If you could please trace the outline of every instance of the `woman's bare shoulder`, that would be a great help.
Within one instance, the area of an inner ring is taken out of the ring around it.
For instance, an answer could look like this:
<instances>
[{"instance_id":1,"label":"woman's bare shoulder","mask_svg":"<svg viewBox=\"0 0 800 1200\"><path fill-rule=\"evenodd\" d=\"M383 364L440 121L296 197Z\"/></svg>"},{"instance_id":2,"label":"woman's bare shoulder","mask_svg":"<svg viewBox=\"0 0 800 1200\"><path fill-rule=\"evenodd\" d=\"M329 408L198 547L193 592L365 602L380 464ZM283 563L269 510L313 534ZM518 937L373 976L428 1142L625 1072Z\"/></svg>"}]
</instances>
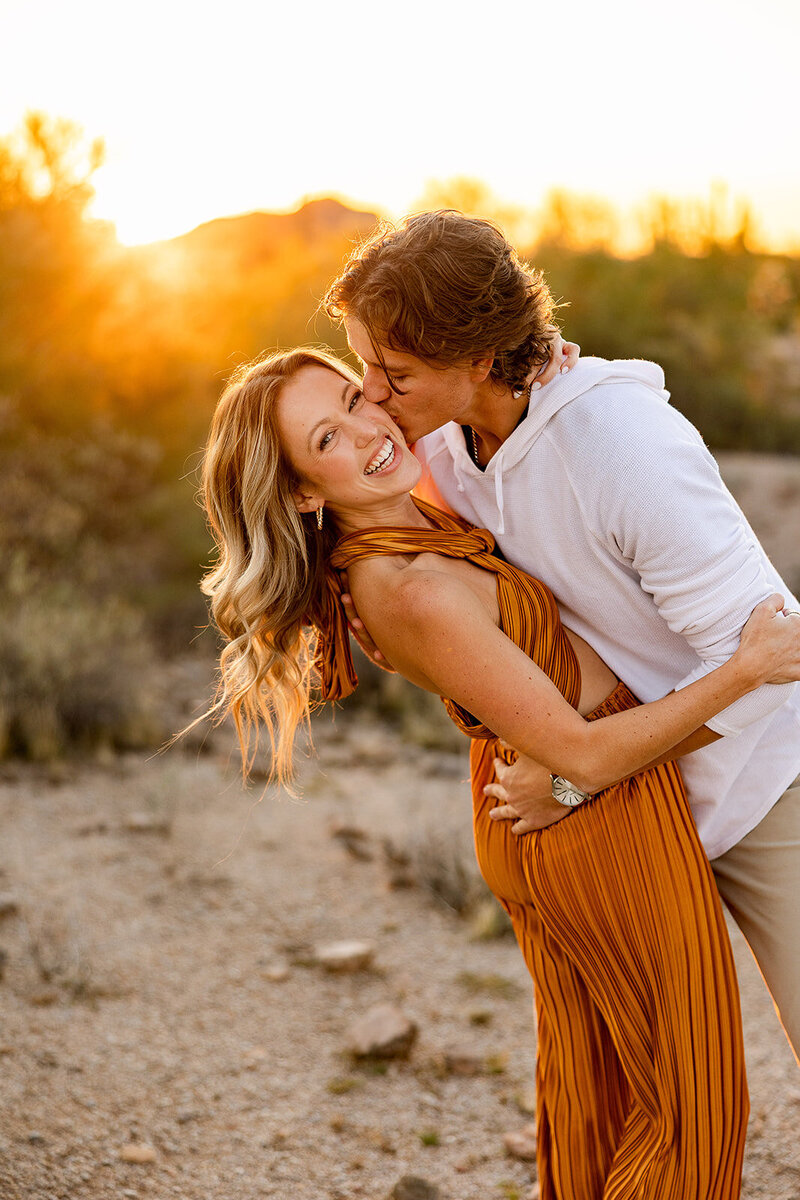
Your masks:
<instances>
[{"instance_id":1,"label":"woman's bare shoulder","mask_svg":"<svg viewBox=\"0 0 800 1200\"><path fill-rule=\"evenodd\" d=\"M452 562L434 554L420 554L412 560L384 559L354 579L353 595L357 610L367 626L383 630L390 628L396 637L400 626L409 635L419 635L452 620L485 620L489 617L486 604L471 581Z\"/></svg>"}]
</instances>

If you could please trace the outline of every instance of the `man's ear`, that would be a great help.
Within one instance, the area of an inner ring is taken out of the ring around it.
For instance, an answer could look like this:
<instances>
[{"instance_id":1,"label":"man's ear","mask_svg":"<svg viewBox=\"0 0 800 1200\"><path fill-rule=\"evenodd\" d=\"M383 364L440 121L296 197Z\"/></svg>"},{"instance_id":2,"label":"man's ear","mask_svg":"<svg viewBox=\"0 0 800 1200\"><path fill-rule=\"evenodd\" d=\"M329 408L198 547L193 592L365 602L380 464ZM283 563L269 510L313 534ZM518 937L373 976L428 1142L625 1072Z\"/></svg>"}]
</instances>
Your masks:
<instances>
[{"instance_id":1,"label":"man's ear","mask_svg":"<svg viewBox=\"0 0 800 1200\"><path fill-rule=\"evenodd\" d=\"M490 375L495 358L494 354L490 354L472 360L470 364L470 376L473 382L478 383L484 382Z\"/></svg>"}]
</instances>

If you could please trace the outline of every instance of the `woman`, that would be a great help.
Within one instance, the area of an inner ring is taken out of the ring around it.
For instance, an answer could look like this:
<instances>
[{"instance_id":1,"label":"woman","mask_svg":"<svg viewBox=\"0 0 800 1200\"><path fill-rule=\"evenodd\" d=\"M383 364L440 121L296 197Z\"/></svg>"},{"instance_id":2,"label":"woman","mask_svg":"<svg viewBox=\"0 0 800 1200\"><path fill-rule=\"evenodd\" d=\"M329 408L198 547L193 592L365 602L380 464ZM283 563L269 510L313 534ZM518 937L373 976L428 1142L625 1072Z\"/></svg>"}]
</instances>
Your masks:
<instances>
[{"instance_id":1,"label":"woman","mask_svg":"<svg viewBox=\"0 0 800 1200\"><path fill-rule=\"evenodd\" d=\"M293 733L308 712L316 666L324 698L339 699L356 686L335 569L345 567L357 609L378 648L415 684L446 696L451 717L470 735L476 846L482 873L508 911L533 978L538 1009L538 1155L542 1200L638 1197L725 1198L737 1195L748 1110L735 975L717 894L690 818L678 770L672 761L632 774L679 752L681 741L743 694L763 684L800 676L796 618L777 618L780 597L758 607L743 633L740 649L729 662L680 692L641 706L584 641L563 628L549 590L494 556L491 536L410 497L421 469L386 412L363 399L358 378L334 358L300 349L244 367L224 392L214 418L204 466L204 499L221 556L203 584L222 635L220 713L233 713L247 767L262 723L268 731L277 775L290 778ZM505 823L490 822L484 788L491 777L499 737L595 798L544 832L516 840Z\"/></svg>"}]
</instances>

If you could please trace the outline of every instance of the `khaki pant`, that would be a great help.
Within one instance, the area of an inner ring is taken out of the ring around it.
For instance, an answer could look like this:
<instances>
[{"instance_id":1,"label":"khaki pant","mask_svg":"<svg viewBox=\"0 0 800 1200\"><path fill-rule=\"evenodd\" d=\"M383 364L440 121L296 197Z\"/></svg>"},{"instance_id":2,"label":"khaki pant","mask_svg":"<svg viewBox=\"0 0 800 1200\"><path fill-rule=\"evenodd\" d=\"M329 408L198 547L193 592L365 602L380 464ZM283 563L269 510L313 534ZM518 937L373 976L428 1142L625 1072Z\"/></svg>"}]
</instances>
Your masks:
<instances>
[{"instance_id":1,"label":"khaki pant","mask_svg":"<svg viewBox=\"0 0 800 1200\"><path fill-rule=\"evenodd\" d=\"M800 1064L800 782L799 778L754 829L732 848L711 863L720 894L746 939L769 989L788 1039Z\"/></svg>"}]
</instances>

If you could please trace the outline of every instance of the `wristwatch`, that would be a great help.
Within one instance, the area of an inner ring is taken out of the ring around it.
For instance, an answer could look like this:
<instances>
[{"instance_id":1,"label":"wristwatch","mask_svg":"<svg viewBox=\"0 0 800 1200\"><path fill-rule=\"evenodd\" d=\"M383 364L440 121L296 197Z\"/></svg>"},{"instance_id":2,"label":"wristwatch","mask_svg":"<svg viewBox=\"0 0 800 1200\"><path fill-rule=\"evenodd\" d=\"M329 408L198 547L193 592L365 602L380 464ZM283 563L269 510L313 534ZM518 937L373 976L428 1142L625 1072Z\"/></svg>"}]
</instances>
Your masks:
<instances>
[{"instance_id":1,"label":"wristwatch","mask_svg":"<svg viewBox=\"0 0 800 1200\"><path fill-rule=\"evenodd\" d=\"M561 804L569 808L575 808L591 798L591 794L581 790L561 776L551 774L552 797Z\"/></svg>"}]
</instances>

